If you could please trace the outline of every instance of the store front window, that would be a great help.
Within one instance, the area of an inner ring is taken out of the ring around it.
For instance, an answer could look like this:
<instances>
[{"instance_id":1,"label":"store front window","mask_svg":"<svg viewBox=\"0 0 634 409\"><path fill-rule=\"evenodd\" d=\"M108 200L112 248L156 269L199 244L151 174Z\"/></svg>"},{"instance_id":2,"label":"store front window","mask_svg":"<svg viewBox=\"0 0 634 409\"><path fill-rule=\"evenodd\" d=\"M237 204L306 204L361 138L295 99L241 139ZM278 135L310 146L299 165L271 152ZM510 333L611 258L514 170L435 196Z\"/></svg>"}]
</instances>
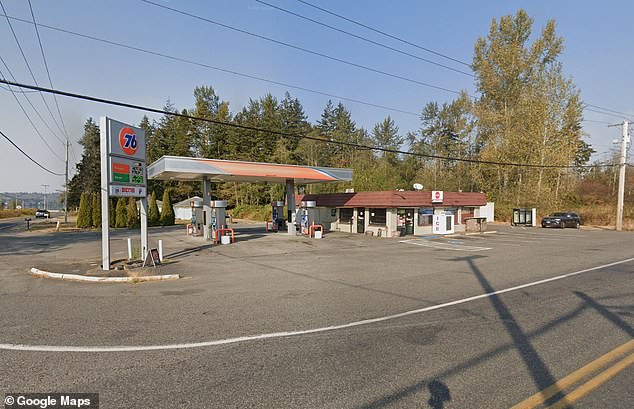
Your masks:
<instances>
[{"instance_id":1,"label":"store front window","mask_svg":"<svg viewBox=\"0 0 634 409\"><path fill-rule=\"evenodd\" d=\"M385 226L386 224L386 209L373 208L369 208L370 214L369 223L372 225L378 225Z\"/></svg>"},{"instance_id":2,"label":"store front window","mask_svg":"<svg viewBox=\"0 0 634 409\"><path fill-rule=\"evenodd\" d=\"M431 226L433 222L433 217L434 209L432 208L422 208L418 209L418 226Z\"/></svg>"},{"instance_id":3,"label":"store front window","mask_svg":"<svg viewBox=\"0 0 634 409\"><path fill-rule=\"evenodd\" d=\"M352 223L353 215L353 209L351 208L340 208L339 211L339 219L340 223L344 223L349 224L347 223Z\"/></svg>"}]
</instances>

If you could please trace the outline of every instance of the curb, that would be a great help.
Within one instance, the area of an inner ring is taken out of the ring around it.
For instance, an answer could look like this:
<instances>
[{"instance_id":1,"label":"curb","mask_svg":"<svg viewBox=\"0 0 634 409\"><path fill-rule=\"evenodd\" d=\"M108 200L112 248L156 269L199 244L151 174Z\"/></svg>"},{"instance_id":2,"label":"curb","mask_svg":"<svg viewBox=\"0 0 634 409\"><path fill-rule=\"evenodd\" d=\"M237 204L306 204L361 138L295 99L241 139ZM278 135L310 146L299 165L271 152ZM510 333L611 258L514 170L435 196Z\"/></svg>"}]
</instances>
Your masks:
<instances>
[{"instance_id":1,"label":"curb","mask_svg":"<svg viewBox=\"0 0 634 409\"><path fill-rule=\"evenodd\" d=\"M177 274L164 275L156 276L134 277L105 277L85 276L74 274L53 273L37 269L32 267L29 273L37 277L40 277L57 279L88 282L111 283L134 283L150 281L162 281L179 279L181 277Z\"/></svg>"}]
</instances>

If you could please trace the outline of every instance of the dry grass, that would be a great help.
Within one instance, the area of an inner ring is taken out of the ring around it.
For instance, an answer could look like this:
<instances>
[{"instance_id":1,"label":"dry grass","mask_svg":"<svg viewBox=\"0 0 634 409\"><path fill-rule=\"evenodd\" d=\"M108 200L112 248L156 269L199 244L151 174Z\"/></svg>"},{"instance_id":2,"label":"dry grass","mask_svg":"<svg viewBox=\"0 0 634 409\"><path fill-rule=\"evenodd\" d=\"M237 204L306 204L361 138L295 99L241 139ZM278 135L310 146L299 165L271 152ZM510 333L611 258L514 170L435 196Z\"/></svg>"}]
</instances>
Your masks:
<instances>
[{"instance_id":1,"label":"dry grass","mask_svg":"<svg viewBox=\"0 0 634 409\"><path fill-rule=\"evenodd\" d=\"M569 211L578 213L580 216L584 225L602 227L614 227L616 224L616 205L599 204L595 205L572 206L568 208L554 209L537 209L537 221L553 212L560 211ZM630 230L634 231L634 206L630 203L626 203L624 207L623 230ZM495 212L495 220L501 222L510 222L512 219L512 207L496 207Z\"/></svg>"},{"instance_id":2,"label":"dry grass","mask_svg":"<svg viewBox=\"0 0 634 409\"><path fill-rule=\"evenodd\" d=\"M30 216L35 217L35 213L36 209L28 208L24 208L26 209L0 209L0 219L20 217L23 216Z\"/></svg>"}]
</instances>

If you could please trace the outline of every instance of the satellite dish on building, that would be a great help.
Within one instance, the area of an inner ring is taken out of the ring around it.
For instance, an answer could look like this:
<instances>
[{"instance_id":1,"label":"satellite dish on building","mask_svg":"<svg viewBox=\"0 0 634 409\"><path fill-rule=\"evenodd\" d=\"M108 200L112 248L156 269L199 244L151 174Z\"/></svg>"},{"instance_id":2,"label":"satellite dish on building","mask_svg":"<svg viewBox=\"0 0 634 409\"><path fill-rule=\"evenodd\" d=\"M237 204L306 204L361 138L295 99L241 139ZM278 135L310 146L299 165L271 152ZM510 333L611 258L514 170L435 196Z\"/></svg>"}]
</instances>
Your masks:
<instances>
[{"instance_id":1,"label":"satellite dish on building","mask_svg":"<svg viewBox=\"0 0 634 409\"><path fill-rule=\"evenodd\" d=\"M419 183L414 183L413 186L414 190L419 191L423 189L423 185Z\"/></svg>"}]
</instances>

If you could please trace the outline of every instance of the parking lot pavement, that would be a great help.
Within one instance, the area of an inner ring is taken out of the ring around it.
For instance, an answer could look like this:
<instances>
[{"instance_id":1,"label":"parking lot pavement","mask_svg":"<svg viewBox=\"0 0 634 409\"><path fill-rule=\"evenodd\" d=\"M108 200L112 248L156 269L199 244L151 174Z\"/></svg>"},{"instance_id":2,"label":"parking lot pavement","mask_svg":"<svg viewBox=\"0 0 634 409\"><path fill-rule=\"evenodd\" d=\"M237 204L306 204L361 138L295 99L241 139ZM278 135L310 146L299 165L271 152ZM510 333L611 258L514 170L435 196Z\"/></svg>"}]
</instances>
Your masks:
<instances>
[{"instance_id":1,"label":"parking lot pavement","mask_svg":"<svg viewBox=\"0 0 634 409\"><path fill-rule=\"evenodd\" d=\"M510 407L633 338L632 293L634 234L604 231L521 229L494 226L499 233L427 240L432 246L407 244L397 240L331 232L321 240L264 233L258 225L239 230L234 245L218 246L185 235L182 227L150 229L152 243L164 240L164 250L184 279L172 282L131 285L85 284L32 278L25 269L51 259L60 264L100 257L99 232L0 234L0 392L69 390L99 393L104 407L357 407ZM599 388L592 395L593 402L616 402L629 396L623 371L607 389ZM120 231L113 234L114 251L121 251L132 232ZM43 348L40 352L10 349L13 344ZM488 250L455 251L458 247Z\"/></svg>"}]
</instances>

